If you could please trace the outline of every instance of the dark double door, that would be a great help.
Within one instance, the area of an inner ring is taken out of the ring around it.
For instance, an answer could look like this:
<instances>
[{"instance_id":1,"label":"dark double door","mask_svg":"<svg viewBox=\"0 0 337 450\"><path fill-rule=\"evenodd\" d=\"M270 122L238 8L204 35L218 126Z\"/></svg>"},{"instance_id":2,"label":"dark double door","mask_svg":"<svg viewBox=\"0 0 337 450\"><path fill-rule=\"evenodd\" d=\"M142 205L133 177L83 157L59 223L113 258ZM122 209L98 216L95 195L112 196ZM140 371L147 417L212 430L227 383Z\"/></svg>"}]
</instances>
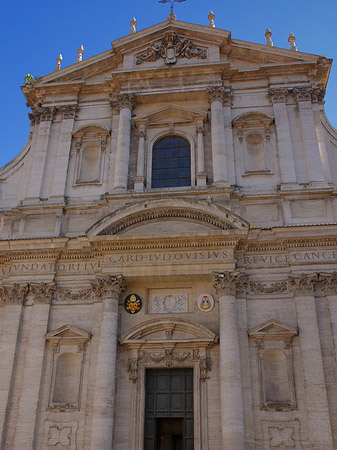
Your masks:
<instances>
[{"instance_id":1,"label":"dark double door","mask_svg":"<svg viewBox=\"0 0 337 450\"><path fill-rule=\"evenodd\" d=\"M145 414L144 445L144 450L193 450L193 369L147 369L146 373Z\"/></svg>"}]
</instances>

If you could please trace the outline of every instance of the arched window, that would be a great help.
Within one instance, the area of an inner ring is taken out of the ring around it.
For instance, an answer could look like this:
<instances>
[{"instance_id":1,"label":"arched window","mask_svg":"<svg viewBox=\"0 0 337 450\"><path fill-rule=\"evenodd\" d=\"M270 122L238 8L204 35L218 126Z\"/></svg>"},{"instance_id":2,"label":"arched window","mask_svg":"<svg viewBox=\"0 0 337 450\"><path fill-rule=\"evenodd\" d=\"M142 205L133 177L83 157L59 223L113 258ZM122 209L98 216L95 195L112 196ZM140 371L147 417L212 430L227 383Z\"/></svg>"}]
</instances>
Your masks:
<instances>
[{"instance_id":1,"label":"arched window","mask_svg":"<svg viewBox=\"0 0 337 450\"><path fill-rule=\"evenodd\" d=\"M191 186L191 157L190 146L187 140L177 135L170 135L158 140L153 147L152 160L152 188L176 187L183 186Z\"/></svg>"}]
</instances>

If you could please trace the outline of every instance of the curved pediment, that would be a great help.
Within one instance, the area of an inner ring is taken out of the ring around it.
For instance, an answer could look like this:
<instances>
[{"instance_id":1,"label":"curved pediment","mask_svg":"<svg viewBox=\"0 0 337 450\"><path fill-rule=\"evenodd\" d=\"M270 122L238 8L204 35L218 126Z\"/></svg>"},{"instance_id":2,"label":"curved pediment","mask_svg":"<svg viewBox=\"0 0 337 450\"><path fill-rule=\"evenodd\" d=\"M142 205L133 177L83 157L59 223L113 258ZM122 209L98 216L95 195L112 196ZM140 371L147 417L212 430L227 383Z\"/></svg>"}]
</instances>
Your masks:
<instances>
[{"instance_id":1,"label":"curved pediment","mask_svg":"<svg viewBox=\"0 0 337 450\"><path fill-rule=\"evenodd\" d=\"M176 318L165 318L163 319L154 319L140 324L134 327L121 337L120 343L125 345L130 344L150 344L174 342L175 343L201 343L212 344L217 342L218 338L212 331L201 325L184 319Z\"/></svg>"},{"instance_id":2,"label":"curved pediment","mask_svg":"<svg viewBox=\"0 0 337 450\"><path fill-rule=\"evenodd\" d=\"M100 235L139 234L157 234L180 232L196 232L232 230L248 230L249 224L238 216L226 209L204 202L191 202L183 200L175 200L173 201L161 200L147 203L134 205L123 209L104 218L90 228L86 233L91 236Z\"/></svg>"}]
</instances>

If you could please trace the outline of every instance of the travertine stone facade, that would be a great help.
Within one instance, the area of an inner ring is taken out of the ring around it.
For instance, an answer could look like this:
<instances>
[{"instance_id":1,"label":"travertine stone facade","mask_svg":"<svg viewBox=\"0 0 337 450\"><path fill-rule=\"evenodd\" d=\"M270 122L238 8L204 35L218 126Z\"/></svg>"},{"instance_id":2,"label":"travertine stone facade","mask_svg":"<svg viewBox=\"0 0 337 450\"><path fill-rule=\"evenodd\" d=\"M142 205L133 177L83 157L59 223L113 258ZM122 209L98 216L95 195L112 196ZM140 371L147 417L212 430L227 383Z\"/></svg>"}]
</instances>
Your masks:
<instances>
[{"instance_id":1,"label":"travertine stone facade","mask_svg":"<svg viewBox=\"0 0 337 450\"><path fill-rule=\"evenodd\" d=\"M205 450L332 450L337 448L337 202L337 133L324 115L324 94L332 61L325 57L272 47L270 36L266 46L234 40L229 32L215 28L213 14L207 27L177 21L174 17L139 32L133 19L130 35L112 42L112 49L94 57L83 60L83 47L75 65L57 70L22 88L30 107L31 130L26 146L11 163L0 169L0 352L0 412L1 448L5 450L59 449L76 450L162 450L175 440L186 449ZM148 386L156 379L188 379L190 392Z\"/></svg>"}]
</instances>

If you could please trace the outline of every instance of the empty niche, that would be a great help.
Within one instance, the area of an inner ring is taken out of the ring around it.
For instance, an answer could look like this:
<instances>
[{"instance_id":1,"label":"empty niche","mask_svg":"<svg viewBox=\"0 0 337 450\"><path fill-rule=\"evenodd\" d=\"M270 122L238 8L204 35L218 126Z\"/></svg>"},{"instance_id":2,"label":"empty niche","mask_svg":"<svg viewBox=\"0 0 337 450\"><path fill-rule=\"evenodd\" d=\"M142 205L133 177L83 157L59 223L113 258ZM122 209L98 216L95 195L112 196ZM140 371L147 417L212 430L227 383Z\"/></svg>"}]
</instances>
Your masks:
<instances>
[{"instance_id":1,"label":"empty niche","mask_svg":"<svg viewBox=\"0 0 337 450\"><path fill-rule=\"evenodd\" d=\"M260 396L260 408L264 410L279 411L285 411L296 408L296 400L292 358L292 338L298 334L297 329L288 325L272 319L260 325L249 331L249 337L255 341L256 347L257 365Z\"/></svg>"},{"instance_id":2,"label":"empty niche","mask_svg":"<svg viewBox=\"0 0 337 450\"><path fill-rule=\"evenodd\" d=\"M80 408L80 400L82 383L83 367L85 360L86 345L90 338L89 334L70 325L67 325L47 334L46 339L52 354L51 363L49 396L48 409L59 410L71 410Z\"/></svg>"},{"instance_id":3,"label":"empty niche","mask_svg":"<svg viewBox=\"0 0 337 450\"><path fill-rule=\"evenodd\" d=\"M287 358L284 352L279 349L272 348L264 351L261 357L262 371L262 376L264 384L265 397L266 403L289 403L291 400L290 389L287 366Z\"/></svg>"},{"instance_id":4,"label":"empty niche","mask_svg":"<svg viewBox=\"0 0 337 450\"><path fill-rule=\"evenodd\" d=\"M52 400L52 404L62 404L77 405L78 399L78 389L79 367L79 361L78 356L72 353L64 353L59 356L56 365L55 376Z\"/></svg>"},{"instance_id":5,"label":"empty niche","mask_svg":"<svg viewBox=\"0 0 337 450\"><path fill-rule=\"evenodd\" d=\"M74 185L91 184L101 184L103 179L103 173L105 154L105 150L107 143L107 139L110 133L109 129L103 126L95 124L82 127L73 133L73 141L76 153L76 158L74 180Z\"/></svg>"}]
</instances>

